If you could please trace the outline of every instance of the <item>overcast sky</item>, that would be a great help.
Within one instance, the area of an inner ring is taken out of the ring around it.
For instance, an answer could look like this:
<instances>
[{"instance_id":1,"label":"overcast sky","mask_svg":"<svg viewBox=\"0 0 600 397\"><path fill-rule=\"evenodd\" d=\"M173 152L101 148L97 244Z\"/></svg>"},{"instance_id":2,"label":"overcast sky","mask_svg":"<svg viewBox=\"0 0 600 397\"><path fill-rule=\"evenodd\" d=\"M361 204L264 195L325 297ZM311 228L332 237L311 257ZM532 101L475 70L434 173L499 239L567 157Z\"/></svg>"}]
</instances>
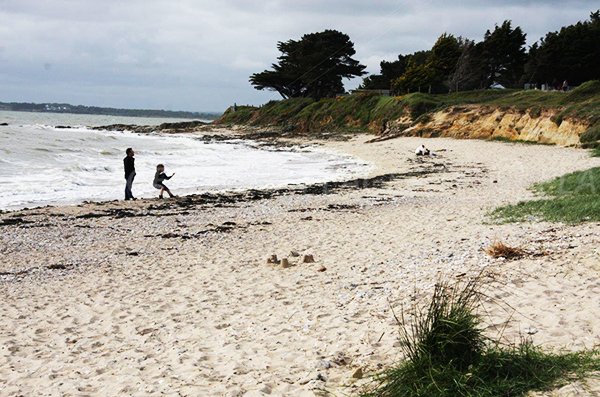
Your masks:
<instances>
[{"instance_id":1,"label":"overcast sky","mask_svg":"<svg viewBox=\"0 0 600 397\"><path fill-rule=\"evenodd\" d=\"M535 42L547 32L588 18L591 11L600 8L598 1L542 0L528 1L306 0L0 0L0 101L58 102L115 107L202 111L221 111L232 104L260 104L279 97L276 93L255 90L247 81L250 74L269 68L278 55L275 43L326 29L336 29L349 35L357 52L355 58L367 65L369 73L378 73L380 60L393 60L399 55L430 48L440 34L445 32L480 40L486 30L508 18L527 33L528 44ZM346 88L354 88L361 80L346 82Z\"/></svg>"}]
</instances>

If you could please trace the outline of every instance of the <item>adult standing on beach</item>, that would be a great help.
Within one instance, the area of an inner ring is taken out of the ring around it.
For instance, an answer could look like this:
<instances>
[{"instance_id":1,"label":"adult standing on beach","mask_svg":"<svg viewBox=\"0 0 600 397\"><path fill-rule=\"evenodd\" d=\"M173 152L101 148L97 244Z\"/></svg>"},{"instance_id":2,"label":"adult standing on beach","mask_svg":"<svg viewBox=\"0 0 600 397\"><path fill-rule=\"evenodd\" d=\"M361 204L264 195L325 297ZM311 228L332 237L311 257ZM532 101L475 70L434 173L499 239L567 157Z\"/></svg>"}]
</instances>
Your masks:
<instances>
[{"instance_id":1,"label":"adult standing on beach","mask_svg":"<svg viewBox=\"0 0 600 397\"><path fill-rule=\"evenodd\" d=\"M135 200L131 190L134 178L136 174L135 171L135 165L134 152L132 148L126 148L126 154L127 156L123 159L126 184L125 189L125 200Z\"/></svg>"}]
</instances>

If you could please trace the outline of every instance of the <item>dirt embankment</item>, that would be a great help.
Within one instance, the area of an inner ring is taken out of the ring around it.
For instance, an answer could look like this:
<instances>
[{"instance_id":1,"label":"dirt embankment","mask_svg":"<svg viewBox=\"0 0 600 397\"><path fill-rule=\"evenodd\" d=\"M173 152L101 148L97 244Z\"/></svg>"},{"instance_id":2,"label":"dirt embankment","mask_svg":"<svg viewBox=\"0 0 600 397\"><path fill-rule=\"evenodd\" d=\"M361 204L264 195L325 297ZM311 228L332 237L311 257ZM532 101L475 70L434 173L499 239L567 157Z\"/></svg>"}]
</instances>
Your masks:
<instances>
[{"instance_id":1,"label":"dirt embankment","mask_svg":"<svg viewBox=\"0 0 600 397\"><path fill-rule=\"evenodd\" d=\"M535 109L527 110L480 105L462 105L449 107L421 116L412 125L407 126L406 120L396 120L390 121L385 132L378 140L399 136L448 137L466 139L502 139L528 141L566 146L578 145L580 141L580 135L588 129L589 125L586 121L569 118L561 119L559 115L560 109L543 110Z\"/></svg>"}]
</instances>

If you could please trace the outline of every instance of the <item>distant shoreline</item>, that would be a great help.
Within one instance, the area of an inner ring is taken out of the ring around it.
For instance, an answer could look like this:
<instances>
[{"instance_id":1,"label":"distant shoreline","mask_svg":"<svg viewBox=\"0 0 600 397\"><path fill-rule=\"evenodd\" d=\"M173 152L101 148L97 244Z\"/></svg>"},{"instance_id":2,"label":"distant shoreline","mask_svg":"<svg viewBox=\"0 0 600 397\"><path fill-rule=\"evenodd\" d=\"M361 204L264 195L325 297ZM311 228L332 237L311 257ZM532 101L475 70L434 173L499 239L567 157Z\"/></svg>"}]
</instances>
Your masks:
<instances>
[{"instance_id":1,"label":"distant shoreline","mask_svg":"<svg viewBox=\"0 0 600 397\"><path fill-rule=\"evenodd\" d=\"M73 114L101 115L108 116L141 117L172 118L198 119L211 120L217 119L222 114L218 112L200 112L178 111L163 110L143 109L128 109L90 106L66 104L60 103L36 103L0 102L0 111L6 111L36 113Z\"/></svg>"}]
</instances>

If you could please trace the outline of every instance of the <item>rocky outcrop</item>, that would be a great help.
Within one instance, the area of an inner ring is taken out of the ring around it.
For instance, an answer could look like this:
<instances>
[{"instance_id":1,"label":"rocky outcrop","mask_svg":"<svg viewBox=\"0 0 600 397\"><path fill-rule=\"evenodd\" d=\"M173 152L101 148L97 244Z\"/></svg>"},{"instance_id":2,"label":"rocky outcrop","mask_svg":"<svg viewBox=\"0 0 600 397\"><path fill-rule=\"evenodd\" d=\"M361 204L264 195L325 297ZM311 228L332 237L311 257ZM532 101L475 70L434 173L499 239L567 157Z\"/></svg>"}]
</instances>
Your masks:
<instances>
[{"instance_id":1,"label":"rocky outcrop","mask_svg":"<svg viewBox=\"0 0 600 397\"><path fill-rule=\"evenodd\" d=\"M580 141L580 135L588 129L589 125L586 121L560 118L560 109L552 109L548 110L504 108L495 106L473 105L450 106L441 110L423 115L407 127L406 120L391 122L382 139L400 136L446 137L459 138L498 139L529 141L567 146L579 145Z\"/></svg>"}]
</instances>

